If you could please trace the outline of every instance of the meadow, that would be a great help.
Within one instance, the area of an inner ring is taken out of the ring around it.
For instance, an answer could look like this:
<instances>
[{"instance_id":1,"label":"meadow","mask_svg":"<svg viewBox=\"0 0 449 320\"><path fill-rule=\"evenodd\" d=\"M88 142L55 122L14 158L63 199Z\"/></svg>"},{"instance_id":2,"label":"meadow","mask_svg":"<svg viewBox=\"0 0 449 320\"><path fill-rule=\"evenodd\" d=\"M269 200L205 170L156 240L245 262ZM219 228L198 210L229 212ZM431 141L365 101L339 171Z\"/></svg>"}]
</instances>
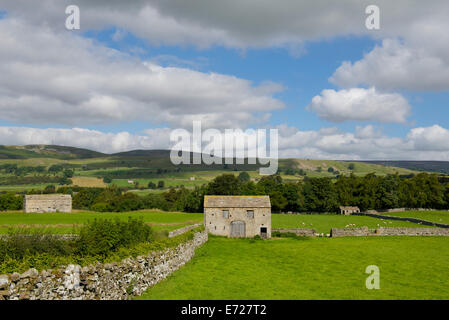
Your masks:
<instances>
[{"instance_id":1,"label":"meadow","mask_svg":"<svg viewBox=\"0 0 449 320\"><path fill-rule=\"evenodd\" d=\"M104 218L126 220L130 217L135 218L142 218L145 223L149 224L156 230L165 230L170 231L191 224L203 222L203 215L199 213L166 212L151 210L143 210L145 211L121 212L106 213L94 212L89 212L55 213L45 213L41 214L17 212L0 212L0 233L6 233L12 228L18 229L23 228L44 228L52 233L71 233L77 229L81 225L91 220Z\"/></svg>"},{"instance_id":2,"label":"meadow","mask_svg":"<svg viewBox=\"0 0 449 320\"><path fill-rule=\"evenodd\" d=\"M47 213L41 214L17 212L4 212L0 213L0 233L7 233L10 228L46 228L49 232L56 233L72 233L73 229L85 223L90 220L102 218L108 218L125 220L129 217L138 218L142 217L143 221L153 226L157 230L166 230L170 231L184 226L189 224L200 223L203 221L203 213L195 213L167 212L152 210L142 210L144 211L120 212L108 212L102 213L98 212L76 211L69 213ZM298 215L284 214L272 214L272 228L307 228L314 229L320 233L329 233L332 228L353 228L365 226L371 229L381 227L426 227L421 225L410 222L387 220L364 216L343 215L329 214L302 214Z\"/></svg>"},{"instance_id":3,"label":"meadow","mask_svg":"<svg viewBox=\"0 0 449 320\"><path fill-rule=\"evenodd\" d=\"M381 213L383 215L387 215L401 217L405 217L416 218L432 222L440 223L445 224L449 224L449 211L407 211L403 212Z\"/></svg>"},{"instance_id":4,"label":"meadow","mask_svg":"<svg viewBox=\"0 0 449 320\"><path fill-rule=\"evenodd\" d=\"M329 214L299 214L295 215L289 214L272 214L272 228L307 228L314 229L320 233L329 233L332 228L354 228L366 226L371 229L375 229L381 227L429 227L410 222L402 221L386 220L372 217L364 216Z\"/></svg>"},{"instance_id":5,"label":"meadow","mask_svg":"<svg viewBox=\"0 0 449 320\"><path fill-rule=\"evenodd\" d=\"M197 250L194 258L183 267L136 299L180 299L184 300L197 299L381 299L449 299L449 278L447 274L447 266L449 262L449 237L408 237L326 238L307 238L303 240L284 238L265 241L248 239L233 239L211 236L209 242ZM364 271L368 265L377 265L380 270L380 290L366 290L365 282L368 275Z\"/></svg>"}]
</instances>

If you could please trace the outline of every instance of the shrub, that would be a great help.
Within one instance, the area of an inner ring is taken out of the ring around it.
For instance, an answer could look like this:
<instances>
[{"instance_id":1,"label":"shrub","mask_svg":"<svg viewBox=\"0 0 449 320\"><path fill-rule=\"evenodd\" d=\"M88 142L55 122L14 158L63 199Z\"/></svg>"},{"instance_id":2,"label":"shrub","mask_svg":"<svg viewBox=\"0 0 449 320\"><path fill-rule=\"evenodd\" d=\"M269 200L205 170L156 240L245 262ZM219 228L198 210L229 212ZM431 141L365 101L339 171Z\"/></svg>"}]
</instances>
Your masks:
<instances>
[{"instance_id":1,"label":"shrub","mask_svg":"<svg viewBox=\"0 0 449 320\"><path fill-rule=\"evenodd\" d=\"M45 230L39 229L33 230L21 229L17 229L9 232L7 237L6 237L0 241L0 262L2 263L7 259L21 260L26 256L45 253L55 256L68 255L71 253L71 248L70 241L61 240L58 236L51 234Z\"/></svg>"},{"instance_id":2,"label":"shrub","mask_svg":"<svg viewBox=\"0 0 449 320\"><path fill-rule=\"evenodd\" d=\"M111 251L115 251L121 247L129 247L138 243L151 241L154 237L154 233L150 226L145 225L142 219L137 219L129 218L127 222L121 221L117 219L115 221L106 219L95 220L83 226L80 231L79 237L75 242L75 253L84 256L88 255L95 256L107 256Z\"/></svg>"}]
</instances>

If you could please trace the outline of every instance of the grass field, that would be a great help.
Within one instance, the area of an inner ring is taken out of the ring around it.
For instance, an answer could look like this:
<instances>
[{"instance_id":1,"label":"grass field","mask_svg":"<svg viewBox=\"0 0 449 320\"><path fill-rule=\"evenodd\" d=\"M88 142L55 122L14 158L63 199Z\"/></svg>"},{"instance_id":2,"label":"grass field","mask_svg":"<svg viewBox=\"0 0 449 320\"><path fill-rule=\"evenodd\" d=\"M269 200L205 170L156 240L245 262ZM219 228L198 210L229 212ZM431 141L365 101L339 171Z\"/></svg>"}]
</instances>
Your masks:
<instances>
[{"instance_id":1,"label":"grass field","mask_svg":"<svg viewBox=\"0 0 449 320\"><path fill-rule=\"evenodd\" d=\"M244 239L230 239L211 236L209 242L197 250L194 258L179 270L149 290L137 299L336 299L449 299L449 278L446 267L449 263L449 238L445 237L313 238L307 240L285 239L259 241ZM368 265L377 265L380 270L380 290L366 290L365 282L368 275L364 271Z\"/></svg>"},{"instance_id":2,"label":"grass field","mask_svg":"<svg viewBox=\"0 0 449 320\"><path fill-rule=\"evenodd\" d=\"M41 214L31 213L28 214L20 212L6 212L0 213L0 233L7 233L10 228L46 228L49 232L60 233L72 233L76 227L81 225L90 220L101 218L106 218L111 219L118 218L125 221L129 217L138 218L142 217L144 222L152 225L155 230L165 230L170 231L191 224L202 222L203 218L203 214L191 213L148 211L123 212L117 213L84 212L64 213L45 213Z\"/></svg>"},{"instance_id":3,"label":"grass field","mask_svg":"<svg viewBox=\"0 0 449 320\"><path fill-rule=\"evenodd\" d=\"M272 228L307 228L314 229L320 233L329 233L332 228L359 227L366 226L371 229L374 229L380 227L426 227L415 223L401 221L385 220L367 216L363 216L328 214L303 214L299 215L279 214L272 214Z\"/></svg>"},{"instance_id":4,"label":"grass field","mask_svg":"<svg viewBox=\"0 0 449 320\"><path fill-rule=\"evenodd\" d=\"M34 213L26 214L22 212L6 212L0 213L0 233L6 233L9 228L40 227L46 227L50 232L63 233L70 233L73 228L95 218L115 218L126 219L129 217L142 217L145 223L150 223L156 228L162 228L165 230L172 230L188 224L198 223L203 221L203 213L189 213L167 212L148 210L131 212L115 213L83 212L65 213L50 213L38 214ZM329 233L332 228L359 227L366 226L371 229L381 227L427 227L410 222L387 220L364 216L320 214L289 215L285 214L272 214L272 228L307 228L314 229L320 233Z\"/></svg>"},{"instance_id":5,"label":"grass field","mask_svg":"<svg viewBox=\"0 0 449 320\"><path fill-rule=\"evenodd\" d=\"M107 184L103 182L104 181L100 178L94 177L86 177L76 176L72 178L71 177L72 183L72 185L75 185L81 187L98 187L103 188L107 186Z\"/></svg>"},{"instance_id":6,"label":"grass field","mask_svg":"<svg viewBox=\"0 0 449 320\"><path fill-rule=\"evenodd\" d=\"M407 217L416 218L433 222L445 224L449 224L449 211L407 211L405 212L380 213L383 215L387 215L401 217Z\"/></svg>"}]
</instances>

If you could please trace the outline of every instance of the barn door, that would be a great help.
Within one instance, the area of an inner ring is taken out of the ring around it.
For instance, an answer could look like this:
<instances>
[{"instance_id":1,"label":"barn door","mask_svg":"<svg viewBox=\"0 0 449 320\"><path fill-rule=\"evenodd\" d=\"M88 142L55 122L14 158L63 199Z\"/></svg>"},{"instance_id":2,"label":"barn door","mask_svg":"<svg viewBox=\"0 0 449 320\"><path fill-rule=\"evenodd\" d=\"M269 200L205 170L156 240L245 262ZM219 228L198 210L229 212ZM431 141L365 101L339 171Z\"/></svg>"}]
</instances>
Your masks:
<instances>
[{"instance_id":1,"label":"barn door","mask_svg":"<svg viewBox=\"0 0 449 320\"><path fill-rule=\"evenodd\" d=\"M245 223L242 221L233 221L232 223L231 221L230 236L233 237L245 237Z\"/></svg>"}]
</instances>

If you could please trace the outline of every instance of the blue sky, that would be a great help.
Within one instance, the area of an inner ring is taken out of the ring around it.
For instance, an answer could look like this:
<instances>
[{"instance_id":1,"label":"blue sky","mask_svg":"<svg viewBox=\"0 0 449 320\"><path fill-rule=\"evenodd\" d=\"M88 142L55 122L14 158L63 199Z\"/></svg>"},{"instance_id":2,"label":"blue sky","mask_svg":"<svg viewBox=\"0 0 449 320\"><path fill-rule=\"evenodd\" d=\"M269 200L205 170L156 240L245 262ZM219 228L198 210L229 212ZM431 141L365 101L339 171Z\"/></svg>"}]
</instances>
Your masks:
<instances>
[{"instance_id":1,"label":"blue sky","mask_svg":"<svg viewBox=\"0 0 449 320\"><path fill-rule=\"evenodd\" d=\"M0 45L0 70L4 75L0 94L0 144L58 143L67 144L109 152L134 149L168 148L169 131L179 127L188 128L193 120L201 120L205 127L226 128L279 128L282 156L341 159L447 159L449 155L449 57L448 20L440 13L449 8L445 1L432 0L434 10L419 10L420 2L405 7L403 2L378 1L382 23L379 30L367 30L364 24L366 1L345 0L339 3L324 1L315 2L282 0L277 5L261 0L256 8L250 0L241 2L195 1L190 2L143 0L127 5L117 3L104 5L103 1L73 1L80 8L81 30L68 31L64 26L66 1L45 0L41 8L32 8L23 0L6 0L0 11L0 35L4 40Z\"/></svg>"}]
</instances>

